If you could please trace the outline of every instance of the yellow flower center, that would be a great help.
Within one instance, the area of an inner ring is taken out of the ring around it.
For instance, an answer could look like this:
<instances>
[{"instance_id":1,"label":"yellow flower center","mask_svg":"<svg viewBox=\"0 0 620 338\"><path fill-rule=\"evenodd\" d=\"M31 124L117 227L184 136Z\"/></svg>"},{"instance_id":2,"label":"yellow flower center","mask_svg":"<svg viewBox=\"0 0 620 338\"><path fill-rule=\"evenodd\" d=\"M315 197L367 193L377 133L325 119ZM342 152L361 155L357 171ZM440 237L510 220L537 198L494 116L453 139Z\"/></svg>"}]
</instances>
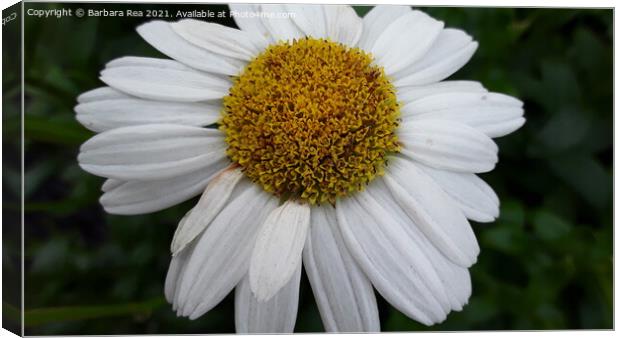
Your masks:
<instances>
[{"instance_id":1,"label":"yellow flower center","mask_svg":"<svg viewBox=\"0 0 620 338\"><path fill-rule=\"evenodd\" d=\"M250 62L240 75L236 78L228 96L224 97L224 108L220 128L226 133L227 155L242 167L245 174L265 190L285 199L294 198L313 204L328 202L333 204L337 198L361 190L378 175L382 175L387 155L399 151L399 143L395 132L399 121L399 107L394 88L381 67L373 65L371 56L356 48L350 48L329 40L306 38L290 42L284 42L272 45Z\"/></svg>"}]
</instances>

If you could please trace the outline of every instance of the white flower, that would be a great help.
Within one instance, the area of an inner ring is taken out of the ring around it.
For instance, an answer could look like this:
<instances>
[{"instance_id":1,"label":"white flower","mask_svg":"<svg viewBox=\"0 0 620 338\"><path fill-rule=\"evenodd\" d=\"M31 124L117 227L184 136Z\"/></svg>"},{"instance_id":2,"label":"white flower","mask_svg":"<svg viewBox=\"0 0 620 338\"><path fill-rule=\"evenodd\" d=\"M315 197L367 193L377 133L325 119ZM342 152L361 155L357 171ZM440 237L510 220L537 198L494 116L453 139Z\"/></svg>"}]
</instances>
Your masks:
<instances>
[{"instance_id":1,"label":"white flower","mask_svg":"<svg viewBox=\"0 0 620 338\"><path fill-rule=\"evenodd\" d=\"M128 56L111 61L100 74L107 86L80 95L76 119L98 134L83 144L78 159L83 170L107 178L100 201L108 213L129 215L156 212L203 193L196 206L182 218L171 245L173 257L166 280L165 295L178 314L193 319L207 313L235 288L235 319L238 332L291 332L295 325L302 262L307 272L326 331L380 331L374 289L402 313L428 326L443 321L451 310L462 310L472 292L468 268L475 263L480 249L467 219L488 223L498 216L499 201L492 189L475 174L494 169L498 148L491 138L515 132L524 122L522 103L513 97L487 91L478 81L442 81L468 62L479 44L461 30L453 29L419 11L400 6L376 6L362 20L350 6L287 5L236 5L230 7L239 13L294 13L290 16L240 15L236 20L240 30L190 19L177 22L152 21L137 28L140 36L172 60ZM204 127L218 122L219 129Z\"/></svg>"}]
</instances>

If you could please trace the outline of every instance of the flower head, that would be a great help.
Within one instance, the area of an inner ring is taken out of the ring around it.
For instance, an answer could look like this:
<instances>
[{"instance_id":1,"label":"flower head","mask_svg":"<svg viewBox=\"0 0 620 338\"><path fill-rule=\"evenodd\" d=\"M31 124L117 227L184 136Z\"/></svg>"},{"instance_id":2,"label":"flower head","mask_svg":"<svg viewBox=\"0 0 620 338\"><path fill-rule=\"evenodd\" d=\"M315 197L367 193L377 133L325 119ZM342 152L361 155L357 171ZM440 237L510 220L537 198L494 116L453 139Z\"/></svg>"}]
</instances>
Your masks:
<instances>
[{"instance_id":1,"label":"flower head","mask_svg":"<svg viewBox=\"0 0 620 338\"><path fill-rule=\"evenodd\" d=\"M339 43L311 38L304 38L273 45L250 62L234 82L229 94L225 97L221 129L226 133L227 153L232 160L243 167L243 172L253 181L262 185L264 189L281 197L300 199L311 204L335 203L337 198L362 190L377 174L382 173L387 155L396 152L399 147L396 132L398 124L399 107L393 86L380 67L373 64L370 56L357 48L349 48Z\"/></svg>"},{"instance_id":2,"label":"flower head","mask_svg":"<svg viewBox=\"0 0 620 338\"><path fill-rule=\"evenodd\" d=\"M80 95L76 109L78 121L99 134L83 144L78 160L84 170L106 178L101 202L108 213L137 214L158 211L200 194L197 205L181 219L171 245L172 257L164 292L178 314L193 319L203 316L235 288L235 319L238 332L291 332L295 323L302 262L308 276L327 331L379 331L380 327L373 288L397 309L427 326L444 320L450 311L463 309L472 291L468 268L475 263L480 249L467 219L488 223L498 216L499 198L476 174L494 169L498 150L491 138L510 134L524 123L522 103L513 97L487 91L480 83L468 81L443 81L467 62L478 46L464 31L448 28L425 13L400 6L376 6L362 19L348 6L288 5L230 5L235 12L291 13L295 15L237 15L238 29L190 19L176 22L152 21L137 28L140 36L171 59L128 57L112 60L100 74L107 86Z\"/></svg>"}]
</instances>

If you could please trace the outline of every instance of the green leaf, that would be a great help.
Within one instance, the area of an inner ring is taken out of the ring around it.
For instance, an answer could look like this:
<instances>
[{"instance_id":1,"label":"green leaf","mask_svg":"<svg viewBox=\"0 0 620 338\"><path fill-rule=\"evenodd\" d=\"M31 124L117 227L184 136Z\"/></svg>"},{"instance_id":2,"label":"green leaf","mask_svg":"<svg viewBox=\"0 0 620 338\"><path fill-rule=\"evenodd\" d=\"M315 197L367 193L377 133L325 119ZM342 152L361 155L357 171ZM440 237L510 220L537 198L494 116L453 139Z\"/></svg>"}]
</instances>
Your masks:
<instances>
[{"instance_id":1,"label":"green leaf","mask_svg":"<svg viewBox=\"0 0 620 338\"><path fill-rule=\"evenodd\" d=\"M535 232L538 237L544 240L548 241L557 239L565 236L569 234L572 228L571 225L566 222L560 217L546 210L538 210L534 215L533 223Z\"/></svg>"},{"instance_id":2,"label":"green leaf","mask_svg":"<svg viewBox=\"0 0 620 338\"><path fill-rule=\"evenodd\" d=\"M92 133L74 121L60 121L38 116L30 116L26 115L24 119L24 127L25 139L35 140L42 142L63 145L79 145L88 139L92 134Z\"/></svg>"},{"instance_id":3,"label":"green leaf","mask_svg":"<svg viewBox=\"0 0 620 338\"><path fill-rule=\"evenodd\" d=\"M501 209L499 221L503 222L507 222L521 227L524 226L525 220L525 211L523 205L517 201L513 200L508 200L501 205Z\"/></svg>"},{"instance_id":4,"label":"green leaf","mask_svg":"<svg viewBox=\"0 0 620 338\"><path fill-rule=\"evenodd\" d=\"M580 97L581 89L574 72L567 63L554 62L548 61L543 63L542 68L542 77L545 91L541 94L548 111L553 112L564 107L570 107L577 103Z\"/></svg>"},{"instance_id":5,"label":"green leaf","mask_svg":"<svg viewBox=\"0 0 620 338\"><path fill-rule=\"evenodd\" d=\"M548 159L549 164L556 175L561 178L589 203L598 208L603 208L610 202L612 189L612 176L597 160L590 156L575 154L569 154L569 155L557 158L552 158Z\"/></svg>"},{"instance_id":6,"label":"green leaf","mask_svg":"<svg viewBox=\"0 0 620 338\"><path fill-rule=\"evenodd\" d=\"M464 309L464 314L470 322L474 323L478 323L483 322L492 318L496 313L496 306L490 300L483 298L478 297L476 298L472 298L468 304Z\"/></svg>"},{"instance_id":7,"label":"green leaf","mask_svg":"<svg viewBox=\"0 0 620 338\"><path fill-rule=\"evenodd\" d=\"M143 302L107 305L91 306L71 306L33 309L25 311L24 315L25 321L25 326L32 326L67 321L71 321L91 319L107 317L124 316L148 315L165 304L166 304L165 298L159 297Z\"/></svg>"},{"instance_id":8,"label":"green leaf","mask_svg":"<svg viewBox=\"0 0 620 338\"><path fill-rule=\"evenodd\" d=\"M579 111L574 107L567 107L569 108L560 109L554 114L540 132L538 137L545 146L555 152L565 151L582 143L590 129L591 124L588 116Z\"/></svg>"},{"instance_id":9,"label":"green leaf","mask_svg":"<svg viewBox=\"0 0 620 338\"><path fill-rule=\"evenodd\" d=\"M357 14L358 16L363 17L375 6L371 6L357 5L358 6L353 6L353 8Z\"/></svg>"},{"instance_id":10,"label":"green leaf","mask_svg":"<svg viewBox=\"0 0 620 338\"><path fill-rule=\"evenodd\" d=\"M487 246L508 254L517 255L527 249L526 240L523 233L523 230L520 228L499 223L497 227L487 229L482 235L482 240Z\"/></svg>"}]
</instances>

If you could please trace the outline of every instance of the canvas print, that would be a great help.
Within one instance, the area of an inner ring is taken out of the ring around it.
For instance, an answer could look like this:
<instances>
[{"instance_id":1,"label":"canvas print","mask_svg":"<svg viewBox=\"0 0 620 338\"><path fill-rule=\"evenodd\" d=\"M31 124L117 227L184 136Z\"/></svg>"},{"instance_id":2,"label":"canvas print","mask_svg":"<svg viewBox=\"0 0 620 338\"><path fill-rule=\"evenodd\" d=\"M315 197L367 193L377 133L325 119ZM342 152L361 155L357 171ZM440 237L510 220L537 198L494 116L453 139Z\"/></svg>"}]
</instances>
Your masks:
<instances>
[{"instance_id":1,"label":"canvas print","mask_svg":"<svg viewBox=\"0 0 620 338\"><path fill-rule=\"evenodd\" d=\"M3 11L3 195L3 277L20 275L3 288L3 326L24 335L88 334L159 334L612 329L612 283L613 17L612 9L420 7L402 5L252 4L46 3L24 2ZM18 43L23 22L23 50L10 47Z\"/></svg>"}]
</instances>

